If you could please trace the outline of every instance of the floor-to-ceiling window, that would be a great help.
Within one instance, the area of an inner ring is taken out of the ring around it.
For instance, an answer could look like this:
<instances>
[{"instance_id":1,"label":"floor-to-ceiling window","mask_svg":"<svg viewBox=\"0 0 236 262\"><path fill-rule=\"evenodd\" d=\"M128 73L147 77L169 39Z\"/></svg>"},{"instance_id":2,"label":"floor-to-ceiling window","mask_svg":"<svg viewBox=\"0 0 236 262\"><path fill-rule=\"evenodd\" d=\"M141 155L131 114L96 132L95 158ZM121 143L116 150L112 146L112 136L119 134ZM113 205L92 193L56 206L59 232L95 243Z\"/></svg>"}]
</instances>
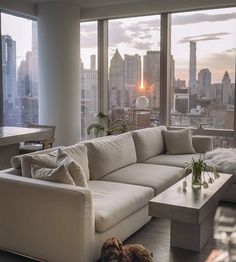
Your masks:
<instances>
[{"instance_id":1,"label":"floor-to-ceiling window","mask_svg":"<svg viewBox=\"0 0 236 262\"><path fill-rule=\"evenodd\" d=\"M1 13L1 34L2 72L2 97L3 125L14 126L26 126L30 123L38 123L38 61L37 38L37 22L32 20L4 13Z\"/></svg>"},{"instance_id":2,"label":"floor-to-ceiling window","mask_svg":"<svg viewBox=\"0 0 236 262\"><path fill-rule=\"evenodd\" d=\"M234 129L235 87L236 36L236 8L221 9L198 11L172 14L171 39L171 51L175 62L174 67L175 76L171 85L171 100L170 125L174 126L209 127L216 129ZM233 138L222 137L218 137L214 139L215 146L232 146Z\"/></svg>"},{"instance_id":3,"label":"floor-to-ceiling window","mask_svg":"<svg viewBox=\"0 0 236 262\"><path fill-rule=\"evenodd\" d=\"M97 22L85 22L81 23L80 33L81 49L80 54L81 58L80 71L80 79L81 101L81 139L84 140L90 137L87 133L87 127L92 124L97 122L98 104L98 82L97 59Z\"/></svg>"},{"instance_id":4,"label":"floor-to-ceiling window","mask_svg":"<svg viewBox=\"0 0 236 262\"><path fill-rule=\"evenodd\" d=\"M155 126L159 124L160 93L160 15L148 16L109 20L108 25L108 84L108 112L109 116L112 120L123 119L126 121L130 130L142 128L151 126Z\"/></svg>"}]
</instances>

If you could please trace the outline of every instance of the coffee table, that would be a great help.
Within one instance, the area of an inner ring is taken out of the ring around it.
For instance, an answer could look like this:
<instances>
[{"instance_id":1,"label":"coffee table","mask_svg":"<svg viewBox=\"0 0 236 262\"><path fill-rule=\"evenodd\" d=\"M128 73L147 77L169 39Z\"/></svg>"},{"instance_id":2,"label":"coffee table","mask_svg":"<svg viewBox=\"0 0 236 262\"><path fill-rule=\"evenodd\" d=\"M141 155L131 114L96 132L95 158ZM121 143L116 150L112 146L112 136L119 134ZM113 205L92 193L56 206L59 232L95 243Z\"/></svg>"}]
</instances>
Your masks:
<instances>
[{"instance_id":1,"label":"coffee table","mask_svg":"<svg viewBox=\"0 0 236 262\"><path fill-rule=\"evenodd\" d=\"M149 216L158 217L169 219L171 222L170 243L171 247L176 247L199 252L213 234L213 221L217 205L221 198L224 192L230 185L233 179L231 174L220 174L220 177L206 189L202 188L198 189L193 189L191 186L191 173L187 178L188 186L184 192L182 185L184 179L181 180L149 201Z\"/></svg>"}]
</instances>

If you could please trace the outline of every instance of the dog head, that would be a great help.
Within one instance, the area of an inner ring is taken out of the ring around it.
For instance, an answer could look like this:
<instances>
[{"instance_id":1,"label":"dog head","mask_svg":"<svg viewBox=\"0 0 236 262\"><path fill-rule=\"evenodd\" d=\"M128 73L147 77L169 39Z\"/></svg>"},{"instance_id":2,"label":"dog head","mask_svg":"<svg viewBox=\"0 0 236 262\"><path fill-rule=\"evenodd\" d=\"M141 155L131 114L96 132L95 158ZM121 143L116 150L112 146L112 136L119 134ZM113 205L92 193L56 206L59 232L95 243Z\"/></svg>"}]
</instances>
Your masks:
<instances>
[{"instance_id":1,"label":"dog head","mask_svg":"<svg viewBox=\"0 0 236 262\"><path fill-rule=\"evenodd\" d=\"M124 255L122 243L118 238L114 237L111 238L105 241L101 249L101 261L104 262L119 262L123 261L123 257Z\"/></svg>"}]
</instances>

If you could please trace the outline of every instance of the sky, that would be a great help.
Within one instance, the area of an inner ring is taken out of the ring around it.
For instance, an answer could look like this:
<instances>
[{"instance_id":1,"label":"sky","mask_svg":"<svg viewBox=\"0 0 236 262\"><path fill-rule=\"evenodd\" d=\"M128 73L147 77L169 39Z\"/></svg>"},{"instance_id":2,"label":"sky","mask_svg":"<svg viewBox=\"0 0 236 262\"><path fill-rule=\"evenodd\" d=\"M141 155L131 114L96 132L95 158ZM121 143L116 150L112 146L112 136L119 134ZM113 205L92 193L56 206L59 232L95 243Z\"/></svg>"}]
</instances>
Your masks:
<instances>
[{"instance_id":1,"label":"sky","mask_svg":"<svg viewBox=\"0 0 236 262\"><path fill-rule=\"evenodd\" d=\"M188 81L189 55L189 41L193 40L197 41L197 73L203 68L208 68L212 74L212 83L220 82L226 69L234 82L235 76L236 38L236 8L225 8L223 9L207 10L201 11L178 13L172 15L171 50L175 60L175 77ZM109 20L109 58L110 60L117 47L123 57L125 53L131 55L138 54L143 56L147 50L160 50L160 15L149 16ZM32 26L32 21L27 19L14 16L2 13L2 34L9 34L16 41L17 55L17 66L24 57L27 51L31 50ZM89 68L90 54L97 54L97 29L96 22L86 22L81 24L81 56L86 68Z\"/></svg>"},{"instance_id":2,"label":"sky","mask_svg":"<svg viewBox=\"0 0 236 262\"><path fill-rule=\"evenodd\" d=\"M231 77L233 83L235 80L236 35L236 8L225 8L223 9L207 10L172 14L171 43L171 51L175 60L175 78L185 79L188 83L189 59L189 41L193 40L197 42L197 74L202 68L207 68L211 71L212 77L212 83L220 83L224 73L227 69ZM109 58L110 60L117 47L123 57L125 53L131 55L138 54L143 56L147 50L160 50L160 15L150 16L110 20L109 21ZM81 29L81 56L86 68L89 68L89 58L90 54L96 54L97 40L96 22L87 22L82 24Z\"/></svg>"}]
</instances>

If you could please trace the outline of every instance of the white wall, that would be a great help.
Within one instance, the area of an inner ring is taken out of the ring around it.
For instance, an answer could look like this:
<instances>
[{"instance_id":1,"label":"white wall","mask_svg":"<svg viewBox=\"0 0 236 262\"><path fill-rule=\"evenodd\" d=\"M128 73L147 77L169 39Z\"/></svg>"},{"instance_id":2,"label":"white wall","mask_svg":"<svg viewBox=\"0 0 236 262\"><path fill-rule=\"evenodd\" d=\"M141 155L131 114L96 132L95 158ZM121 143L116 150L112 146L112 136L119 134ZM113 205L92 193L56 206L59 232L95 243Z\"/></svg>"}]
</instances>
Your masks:
<instances>
[{"instance_id":1,"label":"white wall","mask_svg":"<svg viewBox=\"0 0 236 262\"><path fill-rule=\"evenodd\" d=\"M40 83L39 96L39 122L42 124L52 124L56 125L56 145L70 145L80 140L80 101L79 78L80 54L80 23L79 6L75 4L59 3L53 3L44 3L38 5L38 28L39 50L39 79Z\"/></svg>"},{"instance_id":2,"label":"white wall","mask_svg":"<svg viewBox=\"0 0 236 262\"><path fill-rule=\"evenodd\" d=\"M107 6L93 8L89 8L81 9L80 15L82 20L89 20L107 18L115 18L133 16L149 14L154 14L168 12L174 12L192 10L197 10L202 9L232 6L236 6L236 0L194 0L147 0L145 1L140 1L136 3L119 4Z\"/></svg>"}]
</instances>

